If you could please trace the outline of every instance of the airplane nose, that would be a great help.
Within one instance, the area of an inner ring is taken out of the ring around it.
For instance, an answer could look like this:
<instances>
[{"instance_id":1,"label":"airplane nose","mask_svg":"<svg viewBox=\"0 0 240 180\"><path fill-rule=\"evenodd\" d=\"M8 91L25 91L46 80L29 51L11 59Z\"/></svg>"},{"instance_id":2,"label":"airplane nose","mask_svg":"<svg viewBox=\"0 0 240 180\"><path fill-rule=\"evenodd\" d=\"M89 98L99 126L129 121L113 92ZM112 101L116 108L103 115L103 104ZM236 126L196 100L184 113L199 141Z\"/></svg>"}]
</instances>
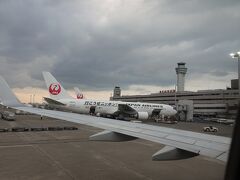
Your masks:
<instances>
[{"instance_id":1,"label":"airplane nose","mask_svg":"<svg viewBox=\"0 0 240 180\"><path fill-rule=\"evenodd\" d=\"M174 108L172 111L172 112L174 116L177 112Z\"/></svg>"}]
</instances>

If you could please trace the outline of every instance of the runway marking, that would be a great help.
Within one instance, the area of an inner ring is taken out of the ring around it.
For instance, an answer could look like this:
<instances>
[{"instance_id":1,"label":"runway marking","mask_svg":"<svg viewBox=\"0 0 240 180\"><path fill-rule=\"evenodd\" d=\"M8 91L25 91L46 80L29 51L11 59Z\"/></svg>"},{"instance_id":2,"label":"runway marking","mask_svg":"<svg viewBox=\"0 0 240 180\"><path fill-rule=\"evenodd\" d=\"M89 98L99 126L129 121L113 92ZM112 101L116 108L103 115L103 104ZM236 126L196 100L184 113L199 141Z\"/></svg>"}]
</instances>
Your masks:
<instances>
[{"instance_id":1,"label":"runway marking","mask_svg":"<svg viewBox=\"0 0 240 180\"><path fill-rule=\"evenodd\" d=\"M0 147L15 146L33 145L40 144L55 144L70 143L76 143L74 142L79 143L77 142L82 143L86 143L90 142L88 140L76 139L62 139L58 140L39 140L35 142L10 142L0 143Z\"/></svg>"},{"instance_id":2,"label":"runway marking","mask_svg":"<svg viewBox=\"0 0 240 180\"><path fill-rule=\"evenodd\" d=\"M17 136L21 139L26 141L30 141L32 136L30 133L26 134L27 133L18 132L20 133L16 133L16 137Z\"/></svg>"},{"instance_id":3,"label":"runway marking","mask_svg":"<svg viewBox=\"0 0 240 180\"><path fill-rule=\"evenodd\" d=\"M226 165L226 163L217 159L215 159L208 157L204 156L200 156L199 159L201 157L201 159L211 162L218 163L219 164Z\"/></svg>"},{"instance_id":4,"label":"runway marking","mask_svg":"<svg viewBox=\"0 0 240 180\"><path fill-rule=\"evenodd\" d=\"M151 180L152 179L138 172L133 169L132 169L125 164L124 162L120 162L120 160L118 160L110 159L108 155L106 158L106 156L101 153L101 154L96 150L97 151L93 150L89 150L89 153L93 154L91 156L95 158L97 160L98 160L104 164L112 168L117 166L124 170L136 175L139 179L140 178ZM71 144L74 146L78 148L80 147L81 149L81 145L77 144Z\"/></svg>"},{"instance_id":5,"label":"runway marking","mask_svg":"<svg viewBox=\"0 0 240 180\"><path fill-rule=\"evenodd\" d=\"M152 179L140 173L129 167L123 162L119 160L110 159L109 156L105 156L101 154L100 154L96 151L90 150L92 151L89 151L95 159L99 160L100 161L106 165L112 168L112 167L116 167L116 165L122 169L135 175L139 178L141 178L150 180Z\"/></svg>"},{"instance_id":6,"label":"runway marking","mask_svg":"<svg viewBox=\"0 0 240 180\"><path fill-rule=\"evenodd\" d=\"M0 146L0 148L8 148L21 147L31 147L34 145L25 144L23 145L10 145Z\"/></svg>"},{"instance_id":7,"label":"runway marking","mask_svg":"<svg viewBox=\"0 0 240 180\"><path fill-rule=\"evenodd\" d=\"M33 146L33 147L44 156L48 158L49 162L55 164L53 165L61 170L72 179L74 180L78 178L74 177L72 173L67 169L62 166L60 162L56 160L49 154L44 150L37 145Z\"/></svg>"}]
</instances>

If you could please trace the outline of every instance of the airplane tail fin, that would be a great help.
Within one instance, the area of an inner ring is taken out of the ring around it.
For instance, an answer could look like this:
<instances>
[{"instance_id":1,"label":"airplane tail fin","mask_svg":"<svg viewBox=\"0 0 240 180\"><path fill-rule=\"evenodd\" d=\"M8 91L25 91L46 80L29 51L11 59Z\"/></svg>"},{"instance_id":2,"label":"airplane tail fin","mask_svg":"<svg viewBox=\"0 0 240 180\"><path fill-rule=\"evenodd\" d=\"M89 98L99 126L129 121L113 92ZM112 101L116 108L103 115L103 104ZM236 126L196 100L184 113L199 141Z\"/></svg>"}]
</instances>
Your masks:
<instances>
[{"instance_id":1,"label":"airplane tail fin","mask_svg":"<svg viewBox=\"0 0 240 180\"><path fill-rule=\"evenodd\" d=\"M75 92L77 99L83 99L84 98L83 93L82 94L78 87L74 87Z\"/></svg>"},{"instance_id":2,"label":"airplane tail fin","mask_svg":"<svg viewBox=\"0 0 240 180\"><path fill-rule=\"evenodd\" d=\"M14 94L3 77L0 76L0 103L5 106L14 107L16 107L23 106Z\"/></svg>"},{"instance_id":3,"label":"airplane tail fin","mask_svg":"<svg viewBox=\"0 0 240 180\"><path fill-rule=\"evenodd\" d=\"M51 98L55 100L63 99L67 98L69 99L73 99L66 91L63 87L54 77L51 73L47 72L42 72L45 82L49 92Z\"/></svg>"}]
</instances>

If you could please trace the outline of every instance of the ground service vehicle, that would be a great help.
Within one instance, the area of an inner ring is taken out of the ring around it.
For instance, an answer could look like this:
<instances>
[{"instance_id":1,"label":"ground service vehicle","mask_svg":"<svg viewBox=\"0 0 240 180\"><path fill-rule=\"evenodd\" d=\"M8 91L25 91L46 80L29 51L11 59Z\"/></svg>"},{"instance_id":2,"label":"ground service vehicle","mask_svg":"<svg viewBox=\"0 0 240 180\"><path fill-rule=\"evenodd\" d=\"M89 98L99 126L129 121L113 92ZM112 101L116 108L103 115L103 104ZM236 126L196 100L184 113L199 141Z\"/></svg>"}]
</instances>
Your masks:
<instances>
[{"instance_id":1,"label":"ground service vehicle","mask_svg":"<svg viewBox=\"0 0 240 180\"><path fill-rule=\"evenodd\" d=\"M10 121L14 121L15 119L15 113L8 111L4 111L2 114L2 119L4 119Z\"/></svg>"},{"instance_id":2,"label":"ground service vehicle","mask_svg":"<svg viewBox=\"0 0 240 180\"><path fill-rule=\"evenodd\" d=\"M218 128L211 126L206 126L208 127L205 127L202 129L206 132L217 132L218 130Z\"/></svg>"}]
</instances>

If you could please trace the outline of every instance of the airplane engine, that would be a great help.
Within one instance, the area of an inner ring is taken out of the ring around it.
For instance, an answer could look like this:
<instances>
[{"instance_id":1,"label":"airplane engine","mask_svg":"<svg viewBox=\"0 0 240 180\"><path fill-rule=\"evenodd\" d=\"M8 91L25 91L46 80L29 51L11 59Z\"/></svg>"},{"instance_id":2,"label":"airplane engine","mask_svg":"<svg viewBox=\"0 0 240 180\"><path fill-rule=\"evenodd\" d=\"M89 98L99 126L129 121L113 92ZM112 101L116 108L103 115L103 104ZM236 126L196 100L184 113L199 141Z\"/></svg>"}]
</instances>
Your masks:
<instances>
[{"instance_id":1,"label":"airplane engine","mask_svg":"<svg viewBox=\"0 0 240 180\"><path fill-rule=\"evenodd\" d=\"M138 112L137 117L137 119L143 120L147 120L149 118L149 114L146 112Z\"/></svg>"}]
</instances>

